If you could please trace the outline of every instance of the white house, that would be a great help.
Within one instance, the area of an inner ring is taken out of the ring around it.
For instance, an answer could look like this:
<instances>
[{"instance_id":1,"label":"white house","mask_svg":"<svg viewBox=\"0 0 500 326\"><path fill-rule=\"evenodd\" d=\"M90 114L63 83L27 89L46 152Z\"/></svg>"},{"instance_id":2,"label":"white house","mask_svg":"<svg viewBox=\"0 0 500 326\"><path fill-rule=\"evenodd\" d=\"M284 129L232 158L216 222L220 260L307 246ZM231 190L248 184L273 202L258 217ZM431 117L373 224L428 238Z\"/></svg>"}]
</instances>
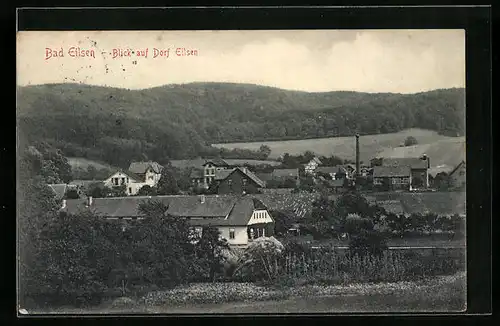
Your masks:
<instances>
[{"instance_id":1,"label":"white house","mask_svg":"<svg viewBox=\"0 0 500 326\"><path fill-rule=\"evenodd\" d=\"M141 188L146 185L153 187L157 185L161 177L162 166L155 162L132 162L128 171L118 171L113 174L104 181L104 185L108 187L112 187L125 186L126 195L136 195Z\"/></svg>"},{"instance_id":2,"label":"white house","mask_svg":"<svg viewBox=\"0 0 500 326\"><path fill-rule=\"evenodd\" d=\"M322 162L316 157L315 157L309 161L305 166L305 173L308 174L314 174L316 169Z\"/></svg>"},{"instance_id":3,"label":"white house","mask_svg":"<svg viewBox=\"0 0 500 326\"><path fill-rule=\"evenodd\" d=\"M143 218L138 209L139 204L146 200L161 201L167 208L166 214L174 217L187 219L193 230L201 233L204 226L210 225L218 228L222 237L226 239L231 246L246 246L250 242L259 237L274 235L274 220L260 200L247 196L235 196L204 195L200 196L167 196L98 198L94 198L90 202L83 199L67 200L62 210L72 214L83 210L91 209L97 214L105 218L122 220L127 219L139 219Z\"/></svg>"}]
</instances>

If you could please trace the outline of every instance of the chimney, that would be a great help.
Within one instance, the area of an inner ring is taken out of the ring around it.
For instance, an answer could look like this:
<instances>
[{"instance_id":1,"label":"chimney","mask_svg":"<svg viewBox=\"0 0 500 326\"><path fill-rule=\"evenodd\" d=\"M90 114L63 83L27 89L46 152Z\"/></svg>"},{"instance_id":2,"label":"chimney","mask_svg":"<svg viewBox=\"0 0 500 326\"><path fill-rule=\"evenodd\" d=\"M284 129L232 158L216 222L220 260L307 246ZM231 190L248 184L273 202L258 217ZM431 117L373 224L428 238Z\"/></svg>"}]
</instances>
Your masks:
<instances>
[{"instance_id":1,"label":"chimney","mask_svg":"<svg viewBox=\"0 0 500 326\"><path fill-rule=\"evenodd\" d=\"M92 195L91 197L90 195L87 199L87 206L91 206L93 201Z\"/></svg>"},{"instance_id":2,"label":"chimney","mask_svg":"<svg viewBox=\"0 0 500 326\"><path fill-rule=\"evenodd\" d=\"M359 176L360 174L360 157L359 140L359 134L357 134L355 135L356 139L356 176Z\"/></svg>"},{"instance_id":3,"label":"chimney","mask_svg":"<svg viewBox=\"0 0 500 326\"><path fill-rule=\"evenodd\" d=\"M205 203L205 195L200 195L200 203L203 203L201 204Z\"/></svg>"}]
</instances>

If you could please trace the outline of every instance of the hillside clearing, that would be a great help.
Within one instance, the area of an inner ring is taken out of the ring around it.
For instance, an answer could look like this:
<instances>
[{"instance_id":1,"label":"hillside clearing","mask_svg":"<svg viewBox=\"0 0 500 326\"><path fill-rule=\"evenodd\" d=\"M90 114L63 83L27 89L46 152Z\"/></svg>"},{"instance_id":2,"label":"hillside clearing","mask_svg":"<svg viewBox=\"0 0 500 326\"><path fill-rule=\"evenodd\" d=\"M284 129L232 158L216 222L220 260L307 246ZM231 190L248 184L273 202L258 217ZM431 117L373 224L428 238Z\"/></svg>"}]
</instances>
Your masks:
<instances>
[{"instance_id":1,"label":"hillside clearing","mask_svg":"<svg viewBox=\"0 0 500 326\"><path fill-rule=\"evenodd\" d=\"M68 157L68 162L70 165L72 169L81 169L85 170L90 166L94 166L97 170L104 169L112 170L117 169L110 165L102 162L99 162L92 160L80 157Z\"/></svg>"},{"instance_id":2,"label":"hillside clearing","mask_svg":"<svg viewBox=\"0 0 500 326\"><path fill-rule=\"evenodd\" d=\"M451 137L440 135L434 131L419 129L409 129L396 133L360 136L360 159L366 164L374 157L380 153L386 151L391 151L398 148L408 136L414 136L420 145L415 146L414 153L429 151L431 152L427 154L431 157L431 165L436 166L443 164L451 164L451 161L455 158L454 147L449 148L448 144L458 144L465 143L465 137ZM258 150L261 145L267 145L272 149L269 158L274 159L286 153L293 155L301 154L307 151L313 151L315 154L327 156L334 155L344 159L355 160L355 141L354 137L333 137L331 138L324 138L296 140L235 143L213 144L213 147L231 149L238 148L254 150Z\"/></svg>"}]
</instances>

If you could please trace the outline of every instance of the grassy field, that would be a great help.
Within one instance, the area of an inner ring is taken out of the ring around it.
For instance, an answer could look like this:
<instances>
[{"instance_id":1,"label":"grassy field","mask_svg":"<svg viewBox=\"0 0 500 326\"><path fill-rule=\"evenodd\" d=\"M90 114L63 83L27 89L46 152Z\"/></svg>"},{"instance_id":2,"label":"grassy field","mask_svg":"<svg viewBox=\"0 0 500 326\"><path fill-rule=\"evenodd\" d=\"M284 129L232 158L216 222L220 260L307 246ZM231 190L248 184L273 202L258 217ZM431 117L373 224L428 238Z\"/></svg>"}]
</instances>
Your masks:
<instances>
[{"instance_id":1,"label":"grassy field","mask_svg":"<svg viewBox=\"0 0 500 326\"><path fill-rule=\"evenodd\" d=\"M431 165L436 167L445 164L451 165L460 163L460 155L465 155L465 151L459 146L465 142L464 137L449 137L440 135L433 131L418 129L409 129L396 133L360 136L360 149L361 161L368 163L370 159L381 153L389 154L387 152L399 147L409 135L416 138L419 144L413 148L412 154L421 154L425 152L431 159ZM270 158L276 158L285 153L294 154L300 154L308 150L312 151L319 155L335 155L345 159L355 160L355 141L354 137L336 137L332 138L325 138L298 140L258 142L213 144L215 147L231 149L238 148L257 150L263 143L271 148Z\"/></svg>"},{"instance_id":2,"label":"grassy field","mask_svg":"<svg viewBox=\"0 0 500 326\"><path fill-rule=\"evenodd\" d=\"M111 313L118 314L128 313L133 314L215 314L228 313L232 314L285 313L331 313L354 312L457 312L464 311L466 307L466 278L465 271L454 275L437 277L419 282L407 282L326 286L301 286L290 289L283 299L245 302L189 304L147 304L137 302L127 307L117 307L110 302L104 303L101 306L89 309L79 309L67 307L62 307L30 312L34 314L107 314ZM192 285L198 288L204 284ZM243 287L254 286L241 284ZM237 287L239 282L232 285Z\"/></svg>"}]
</instances>

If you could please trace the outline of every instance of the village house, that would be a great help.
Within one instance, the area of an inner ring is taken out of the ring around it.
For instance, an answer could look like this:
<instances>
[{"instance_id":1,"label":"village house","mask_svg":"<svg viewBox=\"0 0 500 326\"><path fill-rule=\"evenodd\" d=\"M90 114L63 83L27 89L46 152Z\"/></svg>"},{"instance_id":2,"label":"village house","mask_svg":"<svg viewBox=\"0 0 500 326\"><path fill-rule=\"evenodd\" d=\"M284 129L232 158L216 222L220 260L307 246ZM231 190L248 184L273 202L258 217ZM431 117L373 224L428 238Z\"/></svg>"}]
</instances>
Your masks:
<instances>
[{"instance_id":1,"label":"village house","mask_svg":"<svg viewBox=\"0 0 500 326\"><path fill-rule=\"evenodd\" d=\"M466 182L466 165L465 161L461 161L449 174L449 186L452 188L461 188L465 186Z\"/></svg>"},{"instance_id":2,"label":"village house","mask_svg":"<svg viewBox=\"0 0 500 326\"><path fill-rule=\"evenodd\" d=\"M199 196L165 196L97 198L66 200L60 210L70 214L75 214L90 210L101 217L114 220L140 220L144 218L138 210L139 204L150 200L163 203L167 208L166 214L173 217L186 219L194 230L201 233L203 227L211 225L218 228L222 238L226 239L231 246L245 246L256 238L274 235L274 221L267 208L260 200L244 196L236 196L203 195Z\"/></svg>"},{"instance_id":3,"label":"village house","mask_svg":"<svg viewBox=\"0 0 500 326\"><path fill-rule=\"evenodd\" d=\"M103 182L106 187L117 187L124 186L127 195L136 195L142 187L147 185L151 187L155 187L160 179L163 167L155 162L134 162L130 164L128 171L117 171L109 177Z\"/></svg>"},{"instance_id":4,"label":"village house","mask_svg":"<svg viewBox=\"0 0 500 326\"><path fill-rule=\"evenodd\" d=\"M411 168L408 166L375 166L373 169L373 185L377 187L384 187L383 191L384 190L400 190L402 189L409 190L411 183L412 179Z\"/></svg>"},{"instance_id":5,"label":"village house","mask_svg":"<svg viewBox=\"0 0 500 326\"><path fill-rule=\"evenodd\" d=\"M223 171L232 170L232 168L225 160L218 158L215 159L207 160L200 167L196 167L191 171L190 178L193 186L200 188L208 189L213 182L221 179L221 171L223 175Z\"/></svg>"},{"instance_id":6,"label":"village house","mask_svg":"<svg viewBox=\"0 0 500 326\"><path fill-rule=\"evenodd\" d=\"M392 168L394 168L394 173L400 173L407 170L399 168L406 167L410 168L411 177L410 184L411 188L429 188L429 177L430 159L424 154L423 156L419 157L390 158L382 158L380 162L380 166L388 168L389 169L378 169L377 173L380 178L380 171L388 171ZM374 171L374 179L375 177L375 169Z\"/></svg>"},{"instance_id":7,"label":"village house","mask_svg":"<svg viewBox=\"0 0 500 326\"><path fill-rule=\"evenodd\" d=\"M305 173L308 174L312 175L314 174L317 167L323 163L316 157L312 158L306 165L305 163Z\"/></svg>"},{"instance_id":8,"label":"village house","mask_svg":"<svg viewBox=\"0 0 500 326\"><path fill-rule=\"evenodd\" d=\"M260 188L265 188L266 186L265 182L263 181L247 168L240 167L227 171L219 171L217 177L216 183L217 193L220 194L236 194L257 193Z\"/></svg>"},{"instance_id":9,"label":"village house","mask_svg":"<svg viewBox=\"0 0 500 326\"><path fill-rule=\"evenodd\" d=\"M347 178L348 177L348 173L345 166L324 166L322 167L318 167L316 170L316 174L318 177L322 177L328 180L343 180Z\"/></svg>"}]
</instances>

